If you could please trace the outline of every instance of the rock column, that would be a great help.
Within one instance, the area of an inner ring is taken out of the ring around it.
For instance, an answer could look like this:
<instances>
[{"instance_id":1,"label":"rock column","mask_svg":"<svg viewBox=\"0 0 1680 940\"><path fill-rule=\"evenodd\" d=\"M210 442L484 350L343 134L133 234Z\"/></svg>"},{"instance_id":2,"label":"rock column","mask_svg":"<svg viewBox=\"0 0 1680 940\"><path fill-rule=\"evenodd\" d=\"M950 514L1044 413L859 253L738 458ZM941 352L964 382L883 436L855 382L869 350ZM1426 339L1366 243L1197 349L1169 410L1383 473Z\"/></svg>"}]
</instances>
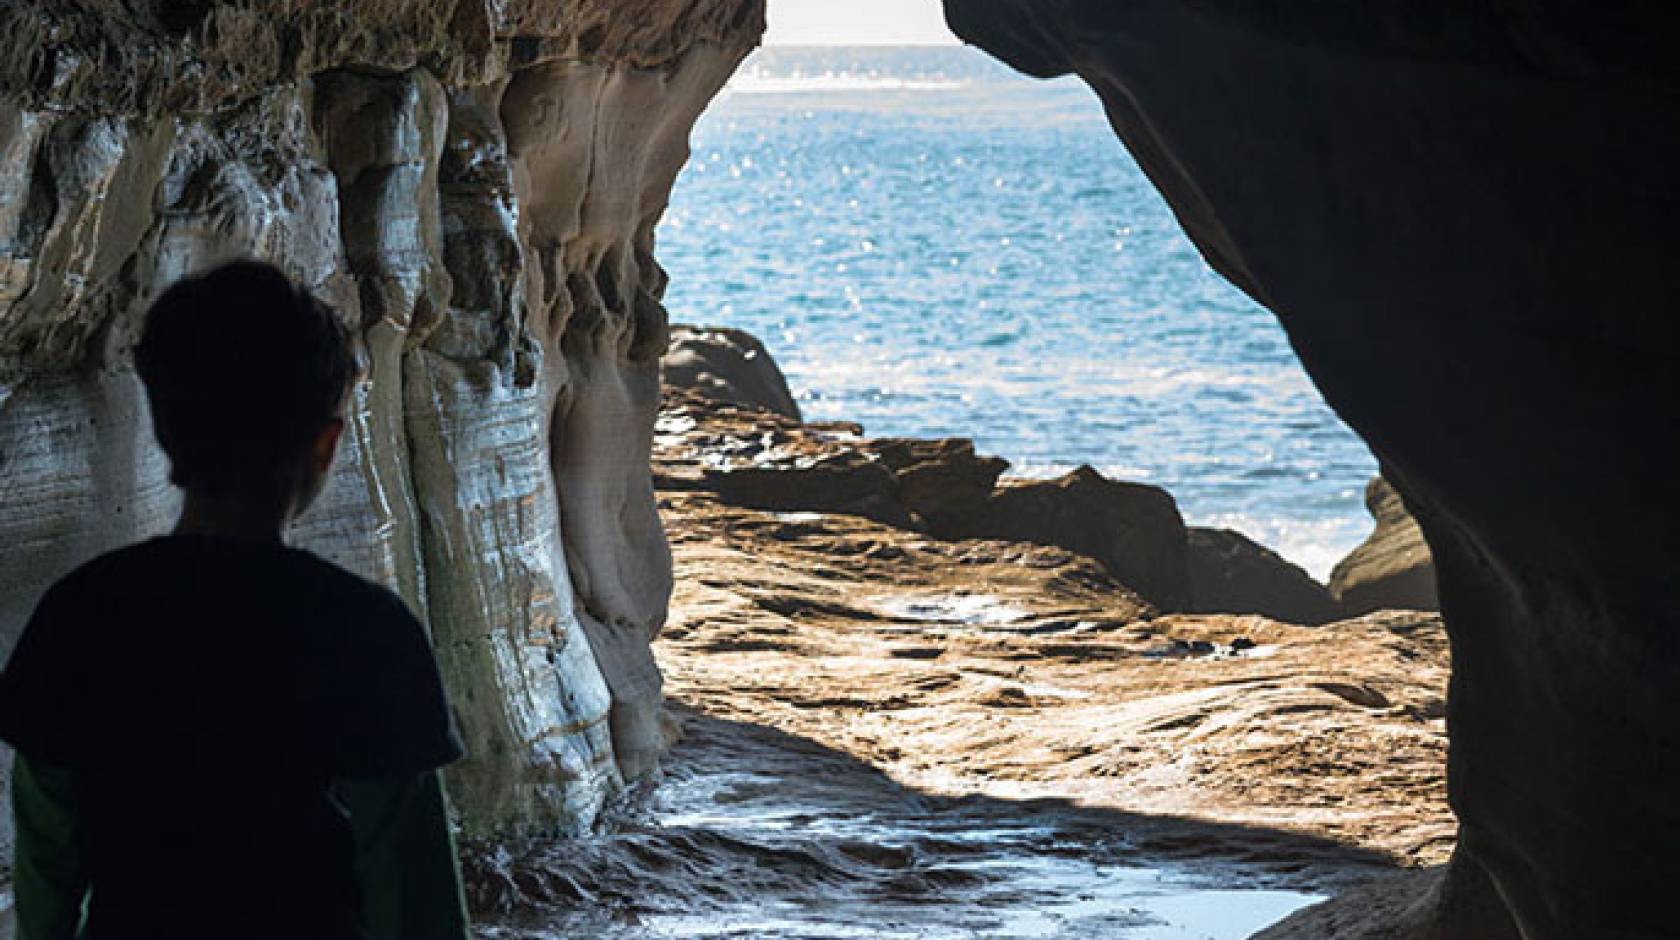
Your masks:
<instances>
[{"instance_id":1,"label":"rock column","mask_svg":"<svg viewBox=\"0 0 1680 940\"><path fill-rule=\"evenodd\" d=\"M0 73L0 655L7 654L45 585L96 553L167 530L177 506L130 361L145 304L175 278L241 254L272 260L335 305L361 338L366 375L356 388L341 462L321 502L296 531L297 542L399 591L428 624L472 756L449 773L450 793L471 836L587 831L626 780L649 772L660 751L659 679L647 647L662 625L670 587L670 559L655 511L648 462L666 320L652 234L686 155L689 128L763 31L763 0L463 0L457 3L293 0L261 17L237 3L123 5L42 1L0 10L8 56Z\"/></svg>"}]
</instances>

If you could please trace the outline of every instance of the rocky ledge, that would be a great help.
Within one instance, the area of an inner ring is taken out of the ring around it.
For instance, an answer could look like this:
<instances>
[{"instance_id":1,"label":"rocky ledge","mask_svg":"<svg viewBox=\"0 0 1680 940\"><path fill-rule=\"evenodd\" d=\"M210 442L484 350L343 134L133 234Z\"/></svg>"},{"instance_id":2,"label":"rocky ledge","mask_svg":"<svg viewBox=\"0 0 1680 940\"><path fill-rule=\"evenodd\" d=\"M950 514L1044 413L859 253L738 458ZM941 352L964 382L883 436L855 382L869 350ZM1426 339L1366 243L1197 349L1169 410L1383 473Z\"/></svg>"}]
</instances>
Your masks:
<instances>
[{"instance_id":1,"label":"rocky ledge","mask_svg":"<svg viewBox=\"0 0 1680 940\"><path fill-rule=\"evenodd\" d=\"M671 618L654 651L666 679L673 753L666 777L604 838L525 846L475 846L468 863L475 913L495 937L644 936L626 923L741 924L787 904L867 936L898 936L933 910L982 937L1002 907L1065 903L1075 883L1025 884L1009 874L1053 856L1117 869L1199 871L1223 888L1262 886L1315 893L1433 877L1453 849L1455 826L1445 798L1444 696L1450 658L1437 614L1393 611L1309 628L1257 616L1157 614L1093 560L1055 547L997 540L946 540L846 513L758 510L735 505L704 489L660 491L677 571ZM958 877L991 859L964 844L961 829L1008 834L985 846L1002 866L983 882ZM1019 839L1019 829L1049 831L1055 845Z\"/></svg>"},{"instance_id":2,"label":"rocky ledge","mask_svg":"<svg viewBox=\"0 0 1680 940\"><path fill-rule=\"evenodd\" d=\"M1395 876L1430 885L1455 847L1455 824L1445 799L1447 639L1437 614L1397 610L1306 626L1252 613L1168 612L1184 600L1126 580L1160 571L1135 562L1149 552L1175 560L1175 590L1256 599L1253 587L1326 589L1240 534L1186 529L1169 494L1082 471L1055 482L999 482L1006 465L962 440L869 439L857 424L798 421L782 376L764 347L740 332L679 327L654 436L654 481L674 557L675 587L667 629L654 647L669 698L664 730L676 747L662 782L625 807L609 835L582 843L476 844L468 848L469 892L480 922L497 937L638 936L663 924L728 924L790 907L870 936L899 936L935 908L944 925L987 934L1013 906L1053 905L1081 887L1058 877L1043 896L1013 873L1053 856L1080 860L1091 890L1114 891L1103 864L1145 871L1200 871L1224 887L1373 890ZM1025 492L1042 515L1032 539L1013 535L1006 511ZM969 829L1002 834L979 848L952 834Z\"/></svg>"},{"instance_id":3,"label":"rocky ledge","mask_svg":"<svg viewBox=\"0 0 1680 940\"><path fill-rule=\"evenodd\" d=\"M761 510L849 514L942 540L993 539L1059 547L1097 561L1109 575L1157 611L1258 614L1297 624L1321 624L1383 608L1432 609L1386 588L1395 575L1384 563L1416 528L1397 499L1372 506L1379 527L1359 553L1342 563L1340 587L1358 607L1346 606L1303 570L1238 532L1186 526L1173 496L1159 487L1107 479L1087 465L1050 480L1006 479L1007 460L978 454L970 439L868 438L857 424L801 421L780 371L761 343L741 331L679 327L666 360L664 402L656 427L654 467L656 485L665 490L708 491L729 504ZM1432 578L1427 549L1419 544L1404 559L1413 565L1401 574L1420 581ZM1392 594L1399 604L1371 604Z\"/></svg>"},{"instance_id":4,"label":"rocky ledge","mask_svg":"<svg viewBox=\"0 0 1680 940\"><path fill-rule=\"evenodd\" d=\"M818 513L778 513L732 506L710 493L670 492L663 497L679 571L671 621L657 649L672 700L706 714L775 727L856 756L923 790L1072 798L1141 814L1191 817L1329 836L1345 848L1375 849L1399 865L1443 862L1452 850L1454 827L1445 799L1444 698L1450 658L1437 614L1392 611L1316 627L1291 625L1259 616L1155 614L1091 560L1065 550L999 540L938 540L857 517ZM1266 839L1259 835L1248 849L1264 857Z\"/></svg>"},{"instance_id":5,"label":"rocky ledge","mask_svg":"<svg viewBox=\"0 0 1680 940\"><path fill-rule=\"evenodd\" d=\"M1158 489L1104 480L1088 470L1040 483L997 482L1004 462L976 455L966 440L867 439L856 424L801 422L753 404L668 385L654 440L655 478L676 564L670 624L656 649L674 705L702 718L772 728L856 759L921 792L1011 799L1055 798L1133 813L1140 849L1185 858L1238 855L1264 871L1294 866L1366 877L1381 868L1443 863L1454 849L1454 821L1445 799L1445 692L1450 660L1442 621L1432 612L1392 611L1306 626L1252 613L1195 613L1182 591L1254 578L1276 591L1300 583L1291 565L1236 535L1187 533L1169 496ZM1025 538L1002 509L1032 493L1042 520L1090 517L1101 521L1060 533L1046 523ZM1172 818L1230 825L1176 842L1157 825ZM1150 581L1157 571L1134 560L1149 553L1174 559L1176 581ZM1208 568L1201 580L1187 576L1197 555ZM1106 526L1105 540L1084 540Z\"/></svg>"}]
</instances>

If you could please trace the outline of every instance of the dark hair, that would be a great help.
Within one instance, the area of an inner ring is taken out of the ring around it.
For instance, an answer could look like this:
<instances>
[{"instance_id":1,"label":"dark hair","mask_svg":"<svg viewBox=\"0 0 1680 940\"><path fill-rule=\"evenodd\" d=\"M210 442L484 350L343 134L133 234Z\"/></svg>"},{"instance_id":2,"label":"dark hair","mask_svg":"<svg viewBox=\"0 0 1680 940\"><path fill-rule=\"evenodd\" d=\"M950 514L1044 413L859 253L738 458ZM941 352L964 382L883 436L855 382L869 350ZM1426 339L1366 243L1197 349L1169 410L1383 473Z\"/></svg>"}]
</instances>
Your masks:
<instances>
[{"instance_id":1,"label":"dark hair","mask_svg":"<svg viewBox=\"0 0 1680 940\"><path fill-rule=\"evenodd\" d=\"M172 461L171 480L178 485L214 490L243 489L276 483L317 432L336 417L357 371L349 334L332 310L270 264L240 260L173 284L149 309L136 355L136 366L148 393L158 440Z\"/></svg>"}]
</instances>

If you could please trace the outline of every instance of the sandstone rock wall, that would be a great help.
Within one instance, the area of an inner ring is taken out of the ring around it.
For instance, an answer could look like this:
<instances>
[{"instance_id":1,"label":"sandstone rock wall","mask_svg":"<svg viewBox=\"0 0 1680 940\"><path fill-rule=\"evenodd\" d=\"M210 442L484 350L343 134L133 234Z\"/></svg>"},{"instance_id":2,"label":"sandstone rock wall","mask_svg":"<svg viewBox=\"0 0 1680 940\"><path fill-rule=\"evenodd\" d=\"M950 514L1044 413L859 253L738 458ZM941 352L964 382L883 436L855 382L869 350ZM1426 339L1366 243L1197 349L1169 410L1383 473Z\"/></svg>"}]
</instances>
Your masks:
<instances>
[{"instance_id":1,"label":"sandstone rock wall","mask_svg":"<svg viewBox=\"0 0 1680 940\"><path fill-rule=\"evenodd\" d=\"M364 339L367 374L356 390L344 452L327 494L298 531L298 542L398 590L428 622L472 757L450 773L450 789L470 834L585 830L626 778L645 773L658 753L659 678L646 648L664 619L671 565L655 510L648 461L666 324L652 234L686 154L689 127L763 31L763 0L296 0L259 4L40 0L0 7L0 599L0 656L5 656L46 584L97 552L168 529L176 504L128 359L144 304L172 279L237 254L272 259L337 306Z\"/></svg>"},{"instance_id":2,"label":"sandstone rock wall","mask_svg":"<svg viewBox=\"0 0 1680 940\"><path fill-rule=\"evenodd\" d=\"M1374 931L1345 936L1497 937L1513 929L1530 938L1648 937L1680 935L1667 887L1679 882L1680 668L1670 651L1680 624L1680 505L1662 449L1680 425L1674 218L1679 201L1679 17L1655 0L1613 4L1526 0L1470 5L1421 0L1359 4L1230 0L944 0L955 31L1035 75L1076 72L1100 94L1114 126L1214 266L1279 314L1303 362L1332 405L1365 438L1416 515L1433 554L1453 651L1450 792L1462 826L1445 902L1399 934Z\"/></svg>"}]
</instances>

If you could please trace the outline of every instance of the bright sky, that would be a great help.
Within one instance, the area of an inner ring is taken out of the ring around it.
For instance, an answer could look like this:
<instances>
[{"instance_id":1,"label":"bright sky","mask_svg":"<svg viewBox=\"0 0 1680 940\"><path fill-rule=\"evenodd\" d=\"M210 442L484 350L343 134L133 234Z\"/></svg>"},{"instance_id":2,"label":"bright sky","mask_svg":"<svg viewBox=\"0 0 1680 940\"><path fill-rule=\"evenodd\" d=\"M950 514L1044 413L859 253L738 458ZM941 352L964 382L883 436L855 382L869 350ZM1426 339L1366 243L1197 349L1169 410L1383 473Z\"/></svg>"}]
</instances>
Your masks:
<instances>
[{"instance_id":1,"label":"bright sky","mask_svg":"<svg viewBox=\"0 0 1680 940\"><path fill-rule=\"evenodd\" d=\"M765 38L766 45L908 45L953 44L959 42L944 24L941 0L769 0L769 28Z\"/></svg>"}]
</instances>

